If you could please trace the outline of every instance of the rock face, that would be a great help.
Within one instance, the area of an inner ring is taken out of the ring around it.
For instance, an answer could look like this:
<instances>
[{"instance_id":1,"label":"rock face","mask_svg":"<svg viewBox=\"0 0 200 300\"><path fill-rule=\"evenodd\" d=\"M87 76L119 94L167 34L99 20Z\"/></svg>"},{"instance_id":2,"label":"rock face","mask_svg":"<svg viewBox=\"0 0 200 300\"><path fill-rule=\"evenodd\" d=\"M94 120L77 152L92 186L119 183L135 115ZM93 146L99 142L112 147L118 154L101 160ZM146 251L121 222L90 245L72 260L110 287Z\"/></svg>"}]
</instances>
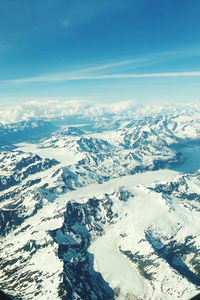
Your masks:
<instances>
[{"instance_id":1,"label":"rock face","mask_svg":"<svg viewBox=\"0 0 200 300\"><path fill-rule=\"evenodd\" d=\"M49 232L55 241L59 244L58 253L59 258L63 260L64 264L63 287L64 291L62 299L74 299L79 296L82 299L114 299L114 294L112 290L104 280L100 273L94 271L93 267L94 263L93 255L88 252L89 247L93 236L103 234L102 226L107 222L110 223L114 217L111 208L111 202L109 198L106 198L105 201L94 199L89 199L87 203L83 204L67 202L67 210L64 216L64 224L62 228L58 230Z\"/></svg>"},{"instance_id":2,"label":"rock face","mask_svg":"<svg viewBox=\"0 0 200 300\"><path fill-rule=\"evenodd\" d=\"M31 148L33 153L27 152L26 145L20 148L12 143L27 138L27 134L38 133L42 128L48 133L55 128L51 123L41 120L6 125L2 125L0 133L7 141L10 137L10 143L2 143L0 155L0 257L1 264L0 273L0 289L8 295L12 295L19 299L89 299L139 299L151 300L172 299L187 300L197 294L200 286L200 237L199 233L200 201L200 174L182 174L167 170L159 170L184 161L183 155L175 150L174 145L198 143L200 138L199 123L200 110L193 109L187 112L181 110L152 112L125 118L125 114L116 120L109 121L107 116L102 120L97 116L90 124L91 131L84 131L74 126L62 128L51 136L41 140Z\"/></svg>"},{"instance_id":3,"label":"rock face","mask_svg":"<svg viewBox=\"0 0 200 300\"><path fill-rule=\"evenodd\" d=\"M23 222L23 218L20 218L17 213L17 210L5 210L1 209L0 212L0 235L3 236L4 236L9 233L9 232L12 228L16 227L22 223Z\"/></svg>"},{"instance_id":4,"label":"rock face","mask_svg":"<svg viewBox=\"0 0 200 300\"><path fill-rule=\"evenodd\" d=\"M20 151L12 151L8 152L2 152L0 155L1 167L0 165L1 172L0 181L0 191L8 189L13 186L14 186L18 184L29 176L48 169L54 165L58 164L57 160L42 159L37 155L30 154L26 154Z\"/></svg>"}]
</instances>

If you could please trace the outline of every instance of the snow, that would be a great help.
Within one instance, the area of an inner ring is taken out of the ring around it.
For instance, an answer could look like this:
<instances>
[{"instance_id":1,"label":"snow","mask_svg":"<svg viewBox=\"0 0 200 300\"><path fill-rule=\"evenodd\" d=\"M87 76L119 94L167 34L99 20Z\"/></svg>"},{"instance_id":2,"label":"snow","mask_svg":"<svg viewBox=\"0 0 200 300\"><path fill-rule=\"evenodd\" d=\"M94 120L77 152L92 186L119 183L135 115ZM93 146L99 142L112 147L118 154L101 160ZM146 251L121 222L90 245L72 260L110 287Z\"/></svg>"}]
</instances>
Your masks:
<instances>
[{"instance_id":1,"label":"snow","mask_svg":"<svg viewBox=\"0 0 200 300\"><path fill-rule=\"evenodd\" d=\"M65 166L77 163L83 156L81 153L72 152L65 148L50 148L52 147L45 148L41 148L37 145L39 144L25 143L20 143L15 145L22 151L27 152L31 152L37 154L41 157L43 158L56 159L57 161L62 163L62 165L66 165Z\"/></svg>"},{"instance_id":2,"label":"snow","mask_svg":"<svg viewBox=\"0 0 200 300\"><path fill-rule=\"evenodd\" d=\"M164 170L153 171L149 171L142 173L137 173L133 175L124 176L119 178L110 179L110 180L101 184L91 184L85 187L79 188L78 190L66 193L68 199L76 199L80 198L86 199L92 196L99 197L97 196L101 195L106 192L110 192L120 187L121 186L128 186L126 187L132 186L143 185L147 185L158 182L166 182L174 179L181 175L177 172L172 170L168 170L164 169ZM57 198L59 199L63 199L63 197L66 197L65 195L62 195ZM83 197L84 194L84 198Z\"/></svg>"},{"instance_id":3,"label":"snow","mask_svg":"<svg viewBox=\"0 0 200 300\"><path fill-rule=\"evenodd\" d=\"M166 176L172 176L177 175L172 172L160 171L156 172L149 172L132 176L132 180L129 181L130 178L123 178L113 181L115 190L117 184L123 184L134 196L126 202L119 201L118 198L111 198L114 202L112 208L113 212L118 214L117 222L104 228L105 234L93 241L88 251L94 255L94 266L95 270L101 273L105 281L107 281L112 288L120 287L121 292L119 299L124 299L127 294L130 293L142 299L163 299L155 280L154 282L155 286L153 289L147 280L141 277L137 268L124 255L119 252L119 249L132 251L135 254L138 250L140 254L148 257L153 250L148 242L140 243L141 239L145 239L145 231L151 228L160 236L164 238L167 234L169 238L176 232L176 238L179 243L185 241L185 237L191 235L196 236L199 232L198 220L200 216L198 210L192 214L188 214L188 209L184 206L175 204L172 211L161 195L149 190L144 184L149 186L151 183L166 180ZM183 292L186 287L192 291L192 285L184 278L178 279L178 275L171 269L170 271L167 264L161 261L162 269L156 268L159 273L159 281L163 283L168 272L167 278L172 278L179 281L179 290ZM179 298L173 279L168 279L163 285L163 289L170 290L176 300ZM104 184L103 191L110 193L111 186ZM171 296L167 295L165 299L171 300ZM126 234L122 239L121 234ZM188 299L184 297L181 299Z\"/></svg>"},{"instance_id":4,"label":"snow","mask_svg":"<svg viewBox=\"0 0 200 300\"><path fill-rule=\"evenodd\" d=\"M91 198L104 199L107 192L112 201L113 221L106 224L103 228L104 235L99 237L92 233L92 243L88 251L94 255L94 269L99 272L112 288L120 287L120 293L119 300L125 299L128 294L141 299L150 300L174 299L186 300L195 293L196 287L180 275L162 258L157 255L152 246L157 243L156 238L164 244L170 242L173 235L178 243L184 243L187 236L192 235L194 244L199 248L199 207L197 202L188 201L177 196L183 193L200 193L199 177L184 176L184 185L180 185L178 191L169 197L153 189L157 183L166 184L171 181L178 183L183 174L170 170L151 171L129 175L138 166L147 167L153 167L154 160L166 161L174 158L176 153L168 146L180 139L196 139L200 138L199 125L199 117L200 107L187 107L186 112L187 116L183 117L176 107L171 115L166 107L140 108L132 104L121 105L119 110L116 106L105 106L80 105L74 108L72 103L66 103L55 110L47 110L46 117L52 117L73 115L79 113L94 121L93 127L105 129L102 133L92 132L75 137L57 133L49 139L44 140L39 144L21 143L16 145L18 149L26 152L16 155L13 151L6 156L1 175L11 175L17 163L29 157L31 152L38 155L42 158L56 159L60 164L28 176L18 185L11 187L0 193L2 197L1 207L8 206L19 201L18 213L24 218L24 222L2 239L0 244L2 257L10 262L10 268L21 267L14 275L5 277L6 268L0 271L1 280L14 286L13 279L19 278L17 288L19 292L23 290L24 299L59 299L58 294L59 285L62 281L63 263L58 257L58 246L52 239L48 232L62 227L67 201L86 203ZM156 263L148 266L148 271L153 273L154 279L150 281L142 275L136 262L129 259L125 250ZM30 116L40 117L44 112L45 105L39 107L39 111L33 102L29 112ZM127 200L121 201L119 197L121 187L132 195ZM70 243L70 237L66 238L64 233L57 233L57 238L60 243ZM42 279L42 286L39 290L39 296L33 296L38 287L34 278ZM28 273L33 280L32 284L25 283L20 279ZM118 120L119 113L119 130L110 130L113 120ZM25 117L23 108L13 117L17 119ZM146 237L146 232L150 232L155 240L151 244ZM185 258L188 265L193 257L191 255ZM39 179L33 186L28 182L35 179ZM106 219L105 209L100 216ZM26 250L27 243L30 243L31 250ZM36 204L42 205L34 212ZM126 109L131 107L131 111L127 114ZM112 114L108 119L105 112ZM18 260L12 264L13 257ZM72 227L77 230L81 225ZM135 121L126 121L128 117ZM3 197L11 193L7 199ZM82 120L85 125L88 120ZM75 187L75 191L68 190ZM49 106L55 105L52 101ZM23 171L29 168L24 166ZM17 188L19 192L15 195Z\"/></svg>"},{"instance_id":5,"label":"snow","mask_svg":"<svg viewBox=\"0 0 200 300\"><path fill-rule=\"evenodd\" d=\"M135 268L134 265L129 263L127 259L122 256L119 252L119 248L118 241L115 230L110 230L103 236L97 239L95 243L93 243L89 249L89 252L93 253L95 261L94 266L95 271L100 272L103 276L105 281L109 282L109 284L113 289L119 286L121 291L120 295L119 300L125 299L125 294L132 293L138 297L141 297L142 299L146 299L147 293L147 289L146 285L144 281Z\"/></svg>"}]
</instances>

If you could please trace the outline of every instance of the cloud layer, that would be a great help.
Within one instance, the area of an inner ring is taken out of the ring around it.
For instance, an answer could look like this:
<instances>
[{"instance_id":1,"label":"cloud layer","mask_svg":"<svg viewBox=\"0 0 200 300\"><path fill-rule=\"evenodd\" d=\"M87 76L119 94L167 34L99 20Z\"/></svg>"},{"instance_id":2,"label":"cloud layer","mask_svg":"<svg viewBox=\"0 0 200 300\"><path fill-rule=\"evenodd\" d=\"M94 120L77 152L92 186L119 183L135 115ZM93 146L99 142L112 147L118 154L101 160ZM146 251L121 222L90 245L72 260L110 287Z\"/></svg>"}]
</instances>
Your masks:
<instances>
[{"instance_id":1,"label":"cloud layer","mask_svg":"<svg viewBox=\"0 0 200 300\"><path fill-rule=\"evenodd\" d=\"M133 111L136 106L135 101L127 101L115 103L105 104L95 104L91 102L85 101L66 101L50 100L45 102L37 101L32 101L22 105L12 106L6 107L0 110L0 119L2 124L12 123L22 121L22 120L27 121L31 119L41 119L46 118L48 119L79 115L85 117L95 117L110 114L116 115L126 113L130 111Z\"/></svg>"},{"instance_id":2,"label":"cloud layer","mask_svg":"<svg viewBox=\"0 0 200 300\"><path fill-rule=\"evenodd\" d=\"M78 116L82 118L97 119L101 121L105 118L113 119L114 120L120 118L140 118L145 115L160 113L174 112L183 111L192 111L199 114L200 112L200 105L192 103L188 104L184 103L171 106L166 104L159 104L143 105L139 104L132 100L112 103L106 104L98 104L93 102L85 101L66 101L50 100L45 102L37 101L32 101L22 105L10 106L0 109L0 123L5 124L13 123L21 121L26 121L34 119L45 119L64 118L74 116Z\"/></svg>"}]
</instances>

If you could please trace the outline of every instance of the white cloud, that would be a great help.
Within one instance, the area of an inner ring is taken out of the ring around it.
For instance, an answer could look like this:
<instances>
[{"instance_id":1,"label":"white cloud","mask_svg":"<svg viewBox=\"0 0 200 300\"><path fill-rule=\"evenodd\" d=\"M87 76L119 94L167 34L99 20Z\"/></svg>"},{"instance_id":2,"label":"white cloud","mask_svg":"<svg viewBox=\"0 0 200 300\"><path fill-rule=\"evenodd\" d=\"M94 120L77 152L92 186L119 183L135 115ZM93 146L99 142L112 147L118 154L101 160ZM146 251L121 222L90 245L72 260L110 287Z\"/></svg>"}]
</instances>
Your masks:
<instances>
[{"instance_id":1,"label":"white cloud","mask_svg":"<svg viewBox=\"0 0 200 300\"><path fill-rule=\"evenodd\" d=\"M120 74L115 74L94 76L88 79L116 79L135 78L146 78L165 77L199 77L200 75L200 71L193 71L191 72L172 72L154 73L148 73L138 74L134 73Z\"/></svg>"},{"instance_id":2,"label":"white cloud","mask_svg":"<svg viewBox=\"0 0 200 300\"><path fill-rule=\"evenodd\" d=\"M158 103L149 105L143 105L139 104L133 100L110 103L107 104L103 103L101 104L88 101L79 101L81 100L73 101L69 101L49 100L44 102L40 101L32 101L25 104L14 106L10 106L0 109L0 119L2 124L6 124L13 123L21 121L27 121L31 119L43 119L60 118L70 116L78 116L89 118L102 120L108 114L113 114L113 120L123 117L136 118L140 118L146 115L161 113L165 113L169 111L180 111L184 110L191 111L193 115L193 113L200 113L200 108L199 104L192 103L174 104L171 106L167 104L162 104L162 105ZM112 118L110 115L109 118Z\"/></svg>"},{"instance_id":3,"label":"white cloud","mask_svg":"<svg viewBox=\"0 0 200 300\"><path fill-rule=\"evenodd\" d=\"M66 73L50 74L42 76L27 78L18 79L12 80L6 80L0 81L1 84L20 84L31 83L52 82L70 81L85 80L94 80L125 79L130 79L151 78L155 78L178 77L200 77L200 71L179 72L145 73L130 73L108 74L97 74L93 72L95 71L102 70L107 67L101 67L93 68L93 69L90 74L90 69L84 70L82 70L78 72Z\"/></svg>"},{"instance_id":4,"label":"white cloud","mask_svg":"<svg viewBox=\"0 0 200 300\"><path fill-rule=\"evenodd\" d=\"M167 52L156 53L147 55L145 57L141 57L134 59L130 59L118 61L113 61L98 65L92 66L86 68L82 68L76 69L66 72L62 72L52 73L31 77L21 78L17 79L3 80L0 81L0 84L5 84L9 85L18 84L34 83L51 82L71 81L84 80L95 80L124 79L131 78L129 79L152 78L177 77L200 77L200 71L183 71L163 72L149 73L133 72L134 68L139 70L141 66L142 67L154 64L157 64L161 62L190 56L199 55L199 51L194 51L189 50L185 51L181 51ZM67 19L61 22L64 27L69 26L69 20Z\"/></svg>"},{"instance_id":5,"label":"white cloud","mask_svg":"<svg viewBox=\"0 0 200 300\"><path fill-rule=\"evenodd\" d=\"M25 104L20 105L16 106L10 106L0 109L0 119L3 124L18 122L24 120L26 121L32 119L51 118L71 116L80 115L87 117L104 115L105 114L120 114L127 111L132 109L135 105L135 101L127 101L115 103L105 104L95 104L91 102L87 101L67 101L49 100L44 102L38 101L32 101Z\"/></svg>"},{"instance_id":6,"label":"white cloud","mask_svg":"<svg viewBox=\"0 0 200 300\"><path fill-rule=\"evenodd\" d=\"M0 83L9 84L17 84L47 82L53 82L66 81L79 80L96 79L100 79L99 75L100 76L104 76L108 73L105 72L114 72L122 68L126 68L131 66L132 68L137 67L141 64L143 65L145 64L149 64L150 60L146 59L128 59L130 60L125 60L116 62L112 62L81 69L73 71L61 73L55 73L47 74L39 76L18 79L8 80L4 80L0 81Z\"/></svg>"}]
</instances>

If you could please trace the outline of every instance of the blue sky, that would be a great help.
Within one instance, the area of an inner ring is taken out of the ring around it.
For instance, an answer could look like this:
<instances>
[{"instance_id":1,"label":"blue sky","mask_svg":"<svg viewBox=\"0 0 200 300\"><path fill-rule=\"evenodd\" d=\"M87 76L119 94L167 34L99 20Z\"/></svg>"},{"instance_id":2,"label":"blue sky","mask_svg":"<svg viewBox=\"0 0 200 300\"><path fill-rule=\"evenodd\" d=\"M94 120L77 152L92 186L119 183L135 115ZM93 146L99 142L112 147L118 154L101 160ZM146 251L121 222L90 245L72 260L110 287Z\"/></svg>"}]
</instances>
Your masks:
<instances>
[{"instance_id":1,"label":"blue sky","mask_svg":"<svg viewBox=\"0 0 200 300\"><path fill-rule=\"evenodd\" d=\"M0 99L1 103L18 103L36 99L44 100L49 99L78 99L107 102L133 99L139 102L158 101L200 101L200 0L194 0L35 0L0 0Z\"/></svg>"}]
</instances>

